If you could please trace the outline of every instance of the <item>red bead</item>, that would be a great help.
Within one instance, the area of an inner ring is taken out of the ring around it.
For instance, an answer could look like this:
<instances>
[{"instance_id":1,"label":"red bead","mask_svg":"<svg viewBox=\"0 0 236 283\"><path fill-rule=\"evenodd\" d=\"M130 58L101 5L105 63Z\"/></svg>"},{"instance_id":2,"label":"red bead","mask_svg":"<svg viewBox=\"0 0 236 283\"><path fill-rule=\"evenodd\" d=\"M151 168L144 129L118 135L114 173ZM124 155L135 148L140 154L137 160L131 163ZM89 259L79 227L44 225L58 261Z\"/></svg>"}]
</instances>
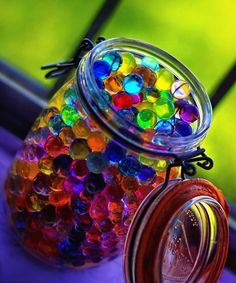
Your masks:
<instances>
[{"instance_id":1,"label":"red bead","mask_svg":"<svg viewBox=\"0 0 236 283\"><path fill-rule=\"evenodd\" d=\"M118 94L114 96L114 105L120 109L129 109L132 105L133 102L132 97L131 95L124 93L118 93Z\"/></svg>"}]
</instances>

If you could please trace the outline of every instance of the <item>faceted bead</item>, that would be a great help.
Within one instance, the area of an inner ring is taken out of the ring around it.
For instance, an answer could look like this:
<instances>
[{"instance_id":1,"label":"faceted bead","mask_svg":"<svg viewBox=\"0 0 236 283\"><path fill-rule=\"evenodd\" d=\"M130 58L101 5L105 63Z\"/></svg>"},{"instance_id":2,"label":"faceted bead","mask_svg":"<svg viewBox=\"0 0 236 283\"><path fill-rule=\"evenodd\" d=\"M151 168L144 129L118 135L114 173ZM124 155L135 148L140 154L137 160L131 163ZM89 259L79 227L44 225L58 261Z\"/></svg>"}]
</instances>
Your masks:
<instances>
[{"instance_id":1,"label":"faceted bead","mask_svg":"<svg viewBox=\"0 0 236 283\"><path fill-rule=\"evenodd\" d=\"M73 175L79 178L81 178L85 176L89 173L89 171L87 167L86 161L84 160L79 160L75 159L75 161L74 159L71 165L71 171Z\"/></svg>"},{"instance_id":2,"label":"faceted bead","mask_svg":"<svg viewBox=\"0 0 236 283\"><path fill-rule=\"evenodd\" d=\"M69 174L70 170L70 166L72 162L72 158L68 155L64 154L56 156L53 162L53 169L54 173L58 174L60 176L67 176Z\"/></svg>"},{"instance_id":3,"label":"faceted bead","mask_svg":"<svg viewBox=\"0 0 236 283\"><path fill-rule=\"evenodd\" d=\"M70 105L67 105L63 107L61 111L61 115L62 119L66 125L70 126L74 124L74 122L80 118L74 106Z\"/></svg>"},{"instance_id":4,"label":"faceted bead","mask_svg":"<svg viewBox=\"0 0 236 283\"><path fill-rule=\"evenodd\" d=\"M87 158L87 157L89 154L89 148L88 148L86 140L82 139L75 139L72 143L69 150L70 150L70 154L72 157L72 158L81 160Z\"/></svg>"},{"instance_id":5,"label":"faceted bead","mask_svg":"<svg viewBox=\"0 0 236 283\"><path fill-rule=\"evenodd\" d=\"M72 127L63 127L60 132L59 135L59 136L64 144L67 146L68 146L72 143L75 138L75 136L71 128Z\"/></svg>"},{"instance_id":6,"label":"faceted bead","mask_svg":"<svg viewBox=\"0 0 236 283\"><path fill-rule=\"evenodd\" d=\"M141 165L138 160L133 156L129 155L120 160L119 165L119 171L126 176L133 176L137 175L141 168Z\"/></svg>"},{"instance_id":7,"label":"faceted bead","mask_svg":"<svg viewBox=\"0 0 236 283\"><path fill-rule=\"evenodd\" d=\"M61 154L64 154L68 152L67 148L64 145L61 139L57 136L49 136L45 143L45 149L48 154L53 157L55 157Z\"/></svg>"},{"instance_id":8,"label":"faceted bead","mask_svg":"<svg viewBox=\"0 0 236 283\"><path fill-rule=\"evenodd\" d=\"M104 151L104 150L106 147L106 139L103 133L98 131L94 131L96 132L91 132L87 139L87 143L90 149L93 151L99 152Z\"/></svg>"},{"instance_id":9,"label":"faceted bead","mask_svg":"<svg viewBox=\"0 0 236 283\"><path fill-rule=\"evenodd\" d=\"M84 120L76 120L74 124L72 125L72 129L74 133L77 138L87 138L89 135L91 131Z\"/></svg>"},{"instance_id":10,"label":"faceted bead","mask_svg":"<svg viewBox=\"0 0 236 283\"><path fill-rule=\"evenodd\" d=\"M139 185L139 184L136 178L131 176L123 176L122 180L121 181L121 188L126 192L132 192L136 190L137 190L137 189Z\"/></svg>"},{"instance_id":11,"label":"faceted bead","mask_svg":"<svg viewBox=\"0 0 236 283\"><path fill-rule=\"evenodd\" d=\"M89 154L87 158L87 168L88 168L90 172L98 174L102 172L106 167L108 163L107 159L106 158L102 153L98 152L93 152Z\"/></svg>"},{"instance_id":12,"label":"faceted bead","mask_svg":"<svg viewBox=\"0 0 236 283\"><path fill-rule=\"evenodd\" d=\"M48 125L50 130L54 135L58 135L61 130L65 125L64 121L63 121L61 116L62 115L58 114L53 116L49 119Z\"/></svg>"},{"instance_id":13,"label":"faceted bead","mask_svg":"<svg viewBox=\"0 0 236 283\"><path fill-rule=\"evenodd\" d=\"M54 191L49 194L49 200L50 204L57 206L63 206L69 202L70 198L70 196L64 191Z\"/></svg>"},{"instance_id":14,"label":"faceted bead","mask_svg":"<svg viewBox=\"0 0 236 283\"><path fill-rule=\"evenodd\" d=\"M105 157L106 155L107 159L113 162L118 162L125 156L126 150L122 147L113 141L112 141L107 144L105 152Z\"/></svg>"}]
</instances>

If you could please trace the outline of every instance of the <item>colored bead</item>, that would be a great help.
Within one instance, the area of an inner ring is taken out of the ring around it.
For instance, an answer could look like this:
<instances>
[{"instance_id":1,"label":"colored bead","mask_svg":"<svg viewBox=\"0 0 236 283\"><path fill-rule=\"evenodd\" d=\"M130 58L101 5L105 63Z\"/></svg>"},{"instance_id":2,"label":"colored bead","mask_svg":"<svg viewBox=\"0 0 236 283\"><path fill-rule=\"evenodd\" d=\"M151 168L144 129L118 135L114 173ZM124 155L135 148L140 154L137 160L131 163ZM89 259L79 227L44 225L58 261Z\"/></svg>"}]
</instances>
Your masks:
<instances>
[{"instance_id":1,"label":"colored bead","mask_svg":"<svg viewBox=\"0 0 236 283\"><path fill-rule=\"evenodd\" d=\"M133 102L132 99L131 95L124 93L119 93L117 94L113 97L113 99L114 105L119 109L129 109L132 105Z\"/></svg>"},{"instance_id":2,"label":"colored bead","mask_svg":"<svg viewBox=\"0 0 236 283\"><path fill-rule=\"evenodd\" d=\"M173 96L177 99L185 99L189 96L190 92L190 87L188 83L184 81L180 80L178 80L174 82L171 87L171 92Z\"/></svg>"},{"instance_id":3,"label":"colored bead","mask_svg":"<svg viewBox=\"0 0 236 283\"><path fill-rule=\"evenodd\" d=\"M71 126L75 121L79 119L79 116L75 108L73 108L75 107L71 105L67 105L62 108L61 113L62 119L66 125Z\"/></svg>"},{"instance_id":4,"label":"colored bead","mask_svg":"<svg viewBox=\"0 0 236 283\"><path fill-rule=\"evenodd\" d=\"M169 161L163 160L159 159L161 160L157 160L154 165L153 167L156 171L161 172L165 172L170 163Z\"/></svg>"},{"instance_id":5,"label":"colored bead","mask_svg":"<svg viewBox=\"0 0 236 283\"><path fill-rule=\"evenodd\" d=\"M79 215L83 215L87 213L87 208L86 203L81 200L80 198L76 198L73 204L72 205L74 212L78 214Z\"/></svg>"},{"instance_id":6,"label":"colored bead","mask_svg":"<svg viewBox=\"0 0 236 283\"><path fill-rule=\"evenodd\" d=\"M165 98L160 98L155 102L154 106L154 110L159 118L163 120L167 120L171 118L174 115L175 109L174 103L170 100Z\"/></svg>"},{"instance_id":7,"label":"colored bead","mask_svg":"<svg viewBox=\"0 0 236 283\"><path fill-rule=\"evenodd\" d=\"M104 79L109 76L109 75L111 71L111 67L106 61L100 60L98 60L94 62L93 67L93 72L95 77L102 79Z\"/></svg>"},{"instance_id":8,"label":"colored bead","mask_svg":"<svg viewBox=\"0 0 236 283\"><path fill-rule=\"evenodd\" d=\"M147 110L142 110L137 116L137 121L139 126L144 129L149 128L153 128L155 125L157 121L157 119L156 115L153 111L146 109Z\"/></svg>"},{"instance_id":9,"label":"colored bead","mask_svg":"<svg viewBox=\"0 0 236 283\"><path fill-rule=\"evenodd\" d=\"M51 117L57 115L55 114L59 114L59 110L55 107L49 107L51 108L47 108L42 111L42 114L41 114L45 123L48 124L49 121Z\"/></svg>"},{"instance_id":10,"label":"colored bead","mask_svg":"<svg viewBox=\"0 0 236 283\"><path fill-rule=\"evenodd\" d=\"M189 104L187 100L177 100L177 102L176 100L174 104L177 109L180 110L186 105Z\"/></svg>"},{"instance_id":11,"label":"colored bead","mask_svg":"<svg viewBox=\"0 0 236 283\"><path fill-rule=\"evenodd\" d=\"M61 154L67 153L67 150L62 141L58 136L49 136L45 143L45 145L44 147L46 151L50 156L55 157Z\"/></svg>"},{"instance_id":12,"label":"colored bead","mask_svg":"<svg viewBox=\"0 0 236 283\"><path fill-rule=\"evenodd\" d=\"M51 190L56 191L60 191L64 190L64 181L65 179L61 177L60 177L57 175L50 175L51 183Z\"/></svg>"},{"instance_id":13,"label":"colored bead","mask_svg":"<svg viewBox=\"0 0 236 283\"><path fill-rule=\"evenodd\" d=\"M72 193L74 193L78 195L81 193L84 188L84 186L83 182L76 178L71 176L69 176L69 177L65 179L64 185L65 191L71 194Z\"/></svg>"},{"instance_id":14,"label":"colored bead","mask_svg":"<svg viewBox=\"0 0 236 283\"><path fill-rule=\"evenodd\" d=\"M119 72L124 74L125 75L129 74L132 70L133 69L136 67L136 60L133 54L128 52L123 52L122 54L121 52L122 62L122 63L119 69L118 70Z\"/></svg>"},{"instance_id":15,"label":"colored bead","mask_svg":"<svg viewBox=\"0 0 236 283\"><path fill-rule=\"evenodd\" d=\"M152 166L154 164L155 160L146 156L147 155L140 154L138 158L140 162L144 165Z\"/></svg>"},{"instance_id":16,"label":"colored bead","mask_svg":"<svg viewBox=\"0 0 236 283\"><path fill-rule=\"evenodd\" d=\"M87 158L87 166L90 172L95 173L97 174L102 172L105 168L107 165L107 160L103 154L99 152L93 152L89 154Z\"/></svg>"},{"instance_id":17,"label":"colored bead","mask_svg":"<svg viewBox=\"0 0 236 283\"><path fill-rule=\"evenodd\" d=\"M124 192L121 188L120 186L107 185L104 191L104 194L108 200L112 202L116 202L121 200L124 194Z\"/></svg>"},{"instance_id":18,"label":"colored bead","mask_svg":"<svg viewBox=\"0 0 236 283\"><path fill-rule=\"evenodd\" d=\"M139 112L143 110L147 110L146 109L153 111L153 104L150 102L147 101L143 102L135 107L137 108Z\"/></svg>"},{"instance_id":19,"label":"colored bead","mask_svg":"<svg viewBox=\"0 0 236 283\"><path fill-rule=\"evenodd\" d=\"M120 54L118 52L112 51L107 53L103 56L103 58L102 59L107 62L110 66L112 71L116 71L120 66L122 62L122 58Z\"/></svg>"},{"instance_id":20,"label":"colored bead","mask_svg":"<svg viewBox=\"0 0 236 283\"><path fill-rule=\"evenodd\" d=\"M45 204L41 199L40 201L39 195L37 195L34 193L29 193L25 198L25 203L28 211L31 212L40 212L45 205Z\"/></svg>"},{"instance_id":21,"label":"colored bead","mask_svg":"<svg viewBox=\"0 0 236 283\"><path fill-rule=\"evenodd\" d=\"M150 103L154 103L156 102L159 97L160 99L160 93L157 89L153 88L149 90L148 90L146 94L146 97L147 101L152 102Z\"/></svg>"},{"instance_id":22,"label":"colored bead","mask_svg":"<svg viewBox=\"0 0 236 283\"><path fill-rule=\"evenodd\" d=\"M53 169L54 173L58 174L60 176L67 176L69 174L70 170L70 166L72 162L72 158L68 155L64 154L56 156L53 162Z\"/></svg>"},{"instance_id":23,"label":"colored bead","mask_svg":"<svg viewBox=\"0 0 236 283\"><path fill-rule=\"evenodd\" d=\"M42 157L39 161L38 166L40 171L45 174L48 175L50 175L53 171L52 166L53 168L53 159L52 157L47 155L47 156Z\"/></svg>"},{"instance_id":24,"label":"colored bead","mask_svg":"<svg viewBox=\"0 0 236 283\"><path fill-rule=\"evenodd\" d=\"M89 213L91 218L92 218L96 221L100 221L99 222L103 221L107 218L108 214L108 210L106 200L104 196L100 195L96 195L93 200L91 204Z\"/></svg>"},{"instance_id":25,"label":"colored bead","mask_svg":"<svg viewBox=\"0 0 236 283\"><path fill-rule=\"evenodd\" d=\"M72 127L72 129L76 137L81 138L87 138L89 135L91 131L84 120L76 120Z\"/></svg>"},{"instance_id":26,"label":"colored bead","mask_svg":"<svg viewBox=\"0 0 236 283\"><path fill-rule=\"evenodd\" d=\"M45 206L42 210L40 216L41 214L41 218L43 221L44 222L48 224L52 224L55 223L56 217L56 210L54 205L49 204Z\"/></svg>"},{"instance_id":27,"label":"colored bead","mask_svg":"<svg viewBox=\"0 0 236 283\"><path fill-rule=\"evenodd\" d=\"M134 113L131 109L131 108L129 109L121 109L117 111L117 115L118 114L126 121L132 122L135 121L136 117Z\"/></svg>"},{"instance_id":28,"label":"colored bead","mask_svg":"<svg viewBox=\"0 0 236 283\"><path fill-rule=\"evenodd\" d=\"M103 80L97 77L95 77L95 80L97 85L99 89L100 90L104 90L105 86Z\"/></svg>"},{"instance_id":29,"label":"colored bead","mask_svg":"<svg viewBox=\"0 0 236 283\"><path fill-rule=\"evenodd\" d=\"M133 156L129 155L120 160L118 167L120 172L126 176L133 176L137 175L141 168L141 165L138 160Z\"/></svg>"},{"instance_id":30,"label":"colored bead","mask_svg":"<svg viewBox=\"0 0 236 283\"><path fill-rule=\"evenodd\" d=\"M130 97L132 97L132 100L133 104L137 104L142 102L143 100L143 96L142 92L138 94L134 94Z\"/></svg>"},{"instance_id":31,"label":"colored bead","mask_svg":"<svg viewBox=\"0 0 236 283\"><path fill-rule=\"evenodd\" d=\"M49 194L49 200L50 204L54 205L55 206L63 206L69 202L70 198L68 194L64 191L54 191Z\"/></svg>"},{"instance_id":32,"label":"colored bead","mask_svg":"<svg viewBox=\"0 0 236 283\"><path fill-rule=\"evenodd\" d=\"M157 80L155 86L158 90L170 90L171 88L172 83L174 82L174 78L173 74L169 71L163 68L164 69L158 69L160 70L156 73L157 75Z\"/></svg>"},{"instance_id":33,"label":"colored bead","mask_svg":"<svg viewBox=\"0 0 236 283\"><path fill-rule=\"evenodd\" d=\"M159 121L156 126L155 129L156 130L158 135L160 134L161 135L170 135L172 134L174 129L172 124L170 122L166 121Z\"/></svg>"},{"instance_id":34,"label":"colored bead","mask_svg":"<svg viewBox=\"0 0 236 283\"><path fill-rule=\"evenodd\" d=\"M112 93L117 93L122 91L123 89L122 83L121 79L118 76L112 75L110 76L109 77L105 79L104 83L106 91L109 91L107 92L114 94Z\"/></svg>"},{"instance_id":35,"label":"colored bead","mask_svg":"<svg viewBox=\"0 0 236 283\"><path fill-rule=\"evenodd\" d=\"M50 182L50 178L48 176L41 173L34 178L33 183L33 188L35 193L43 195L48 195L51 190L50 187L51 183Z\"/></svg>"},{"instance_id":36,"label":"colored bead","mask_svg":"<svg viewBox=\"0 0 236 283\"><path fill-rule=\"evenodd\" d=\"M90 149L93 151L99 152L104 151L104 150L106 146L106 139L103 133L98 131L94 131L96 132L91 132L87 139L87 143Z\"/></svg>"},{"instance_id":37,"label":"colored bead","mask_svg":"<svg viewBox=\"0 0 236 283\"><path fill-rule=\"evenodd\" d=\"M67 146L68 146L72 143L75 138L75 136L71 128L72 127L63 127L60 131L59 136L64 144Z\"/></svg>"},{"instance_id":38,"label":"colored bead","mask_svg":"<svg viewBox=\"0 0 236 283\"><path fill-rule=\"evenodd\" d=\"M143 81L144 88L145 87L153 87L156 82L156 73L151 69L145 66L137 66L132 72L136 74L137 74L142 77ZM137 93L136 91L135 93Z\"/></svg>"},{"instance_id":39,"label":"colored bead","mask_svg":"<svg viewBox=\"0 0 236 283\"><path fill-rule=\"evenodd\" d=\"M188 136L192 134L192 130L191 126L187 123L183 122L178 122L180 123L177 123L175 127L175 131L181 136L186 137L184 136Z\"/></svg>"},{"instance_id":40,"label":"colored bead","mask_svg":"<svg viewBox=\"0 0 236 283\"><path fill-rule=\"evenodd\" d=\"M157 71L159 67L159 63L158 62L154 57L146 56L142 58L141 63L143 65L147 67L153 69L151 70Z\"/></svg>"},{"instance_id":41,"label":"colored bead","mask_svg":"<svg viewBox=\"0 0 236 283\"><path fill-rule=\"evenodd\" d=\"M173 97L169 91L165 90L161 90L160 93L160 97L162 98L166 98L172 101L173 101Z\"/></svg>"},{"instance_id":42,"label":"colored bead","mask_svg":"<svg viewBox=\"0 0 236 283\"><path fill-rule=\"evenodd\" d=\"M89 148L88 148L86 140L82 139L75 139L71 145L69 149L70 153L70 154L72 158L81 160L87 158L87 157L89 154Z\"/></svg>"},{"instance_id":43,"label":"colored bead","mask_svg":"<svg viewBox=\"0 0 236 283\"><path fill-rule=\"evenodd\" d=\"M136 74L131 74L127 76L126 76L123 81L123 87L126 92L130 94L136 94L140 92L143 87L144 82L142 77L140 75Z\"/></svg>"},{"instance_id":44,"label":"colored bead","mask_svg":"<svg viewBox=\"0 0 236 283\"><path fill-rule=\"evenodd\" d=\"M132 176L123 176L121 182L121 187L124 191L130 193L128 192L133 192L138 189L139 184L136 178Z\"/></svg>"},{"instance_id":45,"label":"colored bead","mask_svg":"<svg viewBox=\"0 0 236 283\"><path fill-rule=\"evenodd\" d=\"M119 185L121 179L121 175L118 169L115 165L111 165L113 166L109 166L104 170L103 174L105 182L110 185L115 186Z\"/></svg>"},{"instance_id":46,"label":"colored bead","mask_svg":"<svg viewBox=\"0 0 236 283\"><path fill-rule=\"evenodd\" d=\"M137 176L138 180L141 182L151 182L154 178L156 174L156 172L152 167L148 166L142 166L142 167Z\"/></svg>"},{"instance_id":47,"label":"colored bead","mask_svg":"<svg viewBox=\"0 0 236 283\"><path fill-rule=\"evenodd\" d=\"M58 115L52 116L49 120L48 125L50 130L53 134L58 135L60 131L65 125L64 120L63 122L62 118L60 114L56 114Z\"/></svg>"},{"instance_id":48,"label":"colored bead","mask_svg":"<svg viewBox=\"0 0 236 283\"><path fill-rule=\"evenodd\" d=\"M112 141L108 143L106 148L105 153L104 153L107 159L113 162L118 162L125 156L126 150L122 147L116 143Z\"/></svg>"},{"instance_id":49,"label":"colored bead","mask_svg":"<svg viewBox=\"0 0 236 283\"><path fill-rule=\"evenodd\" d=\"M77 99L78 99L78 97L75 90L72 88L67 88L65 91L64 95L64 99L67 105L71 105L75 104Z\"/></svg>"},{"instance_id":50,"label":"colored bead","mask_svg":"<svg viewBox=\"0 0 236 283\"><path fill-rule=\"evenodd\" d=\"M99 174L91 173L87 175L84 182L85 182L85 185L88 191L88 192L93 193L100 192L105 188L106 184L104 181L103 175L101 174Z\"/></svg>"},{"instance_id":51,"label":"colored bead","mask_svg":"<svg viewBox=\"0 0 236 283\"><path fill-rule=\"evenodd\" d=\"M75 161L74 159L71 165L71 171L73 175L79 178L81 178L85 176L89 173L89 171L87 167L86 162L85 160L79 160L75 159Z\"/></svg>"},{"instance_id":52,"label":"colored bead","mask_svg":"<svg viewBox=\"0 0 236 283\"><path fill-rule=\"evenodd\" d=\"M187 123L193 123L195 121L199 119L199 112L196 106L195 106L191 104L187 104L181 108L180 111L180 116L181 120L182 120Z\"/></svg>"}]
</instances>

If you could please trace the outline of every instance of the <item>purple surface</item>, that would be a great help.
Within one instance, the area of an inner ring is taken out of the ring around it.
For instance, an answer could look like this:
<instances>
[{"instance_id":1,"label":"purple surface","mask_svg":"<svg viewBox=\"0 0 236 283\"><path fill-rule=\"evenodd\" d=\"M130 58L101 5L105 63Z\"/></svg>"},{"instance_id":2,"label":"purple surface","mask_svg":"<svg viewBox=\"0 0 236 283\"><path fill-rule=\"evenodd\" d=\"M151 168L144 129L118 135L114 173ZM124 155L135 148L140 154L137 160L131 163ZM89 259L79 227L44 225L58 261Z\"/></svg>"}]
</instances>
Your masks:
<instances>
[{"instance_id":1,"label":"purple surface","mask_svg":"<svg viewBox=\"0 0 236 283\"><path fill-rule=\"evenodd\" d=\"M120 257L110 262L105 263L99 267L91 269L74 270L66 269L56 269L40 262L29 255L21 248L11 232L7 224L6 214L4 209L2 193L4 180L7 173L7 170L11 163L17 150L21 145L21 141L8 133L0 127L0 183L1 187L0 200L0 264L0 283L73 283L123 283L122 262L122 258ZM225 269L222 275L220 282L229 283L236 283L236 276Z\"/></svg>"}]
</instances>

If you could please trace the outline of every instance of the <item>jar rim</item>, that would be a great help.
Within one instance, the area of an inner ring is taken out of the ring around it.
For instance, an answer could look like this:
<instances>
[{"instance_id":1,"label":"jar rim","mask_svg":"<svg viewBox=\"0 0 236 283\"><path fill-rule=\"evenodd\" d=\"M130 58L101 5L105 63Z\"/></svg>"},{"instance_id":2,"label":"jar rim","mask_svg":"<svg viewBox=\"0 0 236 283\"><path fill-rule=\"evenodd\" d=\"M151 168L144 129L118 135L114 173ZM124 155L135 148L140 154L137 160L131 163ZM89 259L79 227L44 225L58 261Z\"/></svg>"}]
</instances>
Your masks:
<instances>
[{"instance_id":1,"label":"jar rim","mask_svg":"<svg viewBox=\"0 0 236 283\"><path fill-rule=\"evenodd\" d=\"M180 155L189 151L193 151L200 143L204 138L210 126L212 117L212 110L210 100L205 90L194 74L175 58L161 49L145 42L129 38L115 38L103 41L98 44L88 53L83 57L78 68L76 78L77 78L77 82L76 86L81 90L84 100L95 115L97 119L101 121L101 117L103 117L103 125L108 131L117 136L121 143L125 141L127 147L127 140L132 149L134 148L142 152L153 155L175 156ZM197 93L201 103L202 110L204 114L204 120L196 133L185 137L177 137L158 135L155 136L161 144L155 145L153 143L147 142L141 145L139 140L138 142L133 135L131 138L126 132L124 133L118 132L114 125L115 121L123 121L128 127L132 127L133 131L151 135L131 122L126 120L115 111L113 107L109 104L101 94L101 91L96 83L95 78L91 70L94 62L101 54L115 48L124 50L131 52L130 49L144 52L157 58L163 60L169 64L169 68L172 68L172 72L178 70L185 78L185 79ZM96 102L94 98L101 101L101 103L105 104L113 116L113 123L107 119L107 116L101 108L97 107Z\"/></svg>"}]
</instances>

